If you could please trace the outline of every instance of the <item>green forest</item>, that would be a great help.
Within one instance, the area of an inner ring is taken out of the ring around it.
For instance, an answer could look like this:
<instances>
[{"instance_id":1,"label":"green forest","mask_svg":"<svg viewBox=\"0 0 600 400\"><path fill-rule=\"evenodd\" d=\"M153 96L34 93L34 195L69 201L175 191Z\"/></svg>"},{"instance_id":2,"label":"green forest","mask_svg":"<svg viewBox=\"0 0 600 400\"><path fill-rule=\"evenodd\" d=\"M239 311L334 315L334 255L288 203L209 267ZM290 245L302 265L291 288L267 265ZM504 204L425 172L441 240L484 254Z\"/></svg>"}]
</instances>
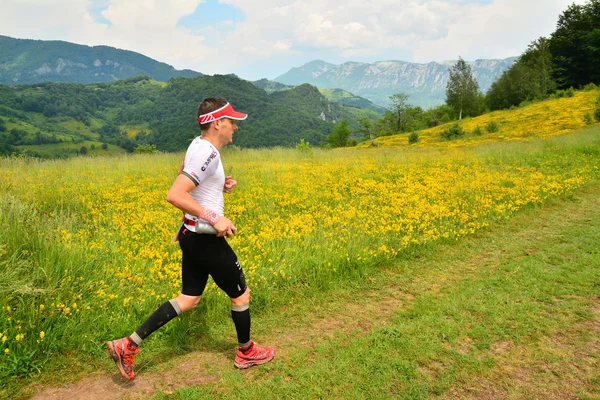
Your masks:
<instances>
[{"instance_id":1,"label":"green forest","mask_svg":"<svg viewBox=\"0 0 600 400\"><path fill-rule=\"evenodd\" d=\"M185 149L191 140L200 133L195 117L198 105L204 97L224 97L238 109L249 114L249 118L240 124L240 128L235 137L235 146L252 148L280 146L293 146L302 139L315 147L324 144L333 124L341 120L349 120L358 127L357 116L366 115L375 120L380 114L376 112L330 102L313 86L303 85L287 90L269 94L251 83L231 75L216 75L193 78L172 78L167 83L155 81L145 76L124 79L110 83L83 84L50 82L28 85L0 86L0 153L5 154L25 153L31 156L46 157L67 157L76 154L87 154L90 149L84 144L76 145L90 140L97 151L117 146L129 152L139 149L154 148L161 151L180 151ZM52 148L51 152L43 151Z\"/></svg>"},{"instance_id":2,"label":"green forest","mask_svg":"<svg viewBox=\"0 0 600 400\"><path fill-rule=\"evenodd\" d=\"M176 70L170 65L152 59L136 52L114 48L107 46L89 46L60 41L48 41L25 39L17 39L0 35L0 83L9 84L20 84L35 83L43 81L89 83L98 82L110 82L119 79L142 75L147 75L156 80L165 81L174 77L193 77L202 76L199 72L188 70Z\"/></svg>"}]
</instances>

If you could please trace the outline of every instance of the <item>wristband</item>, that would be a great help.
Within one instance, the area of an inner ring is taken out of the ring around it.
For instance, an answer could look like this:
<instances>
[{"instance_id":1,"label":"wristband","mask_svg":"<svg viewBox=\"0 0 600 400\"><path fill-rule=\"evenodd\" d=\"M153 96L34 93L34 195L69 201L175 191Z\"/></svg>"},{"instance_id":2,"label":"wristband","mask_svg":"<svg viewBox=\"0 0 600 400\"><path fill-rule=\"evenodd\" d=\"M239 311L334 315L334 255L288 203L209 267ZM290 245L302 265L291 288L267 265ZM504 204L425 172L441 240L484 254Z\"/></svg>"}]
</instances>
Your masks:
<instances>
[{"instance_id":1,"label":"wristband","mask_svg":"<svg viewBox=\"0 0 600 400\"><path fill-rule=\"evenodd\" d=\"M204 219L212 226L214 226L218 221L220 217L216 212L207 208L206 207L200 216L200 218Z\"/></svg>"}]
</instances>

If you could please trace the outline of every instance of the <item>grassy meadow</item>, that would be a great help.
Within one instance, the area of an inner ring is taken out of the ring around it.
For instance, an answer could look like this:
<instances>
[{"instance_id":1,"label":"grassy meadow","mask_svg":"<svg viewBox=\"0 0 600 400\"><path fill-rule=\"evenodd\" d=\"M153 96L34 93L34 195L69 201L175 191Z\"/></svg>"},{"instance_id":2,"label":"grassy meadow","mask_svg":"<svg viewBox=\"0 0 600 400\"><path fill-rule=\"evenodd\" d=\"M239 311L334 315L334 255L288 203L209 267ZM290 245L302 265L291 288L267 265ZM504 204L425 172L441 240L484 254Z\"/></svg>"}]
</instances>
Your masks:
<instances>
[{"instance_id":1,"label":"grassy meadow","mask_svg":"<svg viewBox=\"0 0 600 400\"><path fill-rule=\"evenodd\" d=\"M568 196L600 179L600 128L595 126L571 134L520 141L522 131L515 128L514 141L499 142L483 141L477 146L415 146L407 149L373 148L336 151L283 149L261 150L228 149L223 152L225 171L240 182L232 195L226 195L226 214L240 230L230 243L239 256L252 292L252 315L260 316L272 310L302 305L304 292L329 292L347 281L363 282L378 269L442 243L450 244L488 229L524 210L543 205L552 199ZM180 213L163 199L178 170L181 154L160 154L106 157L83 157L67 160L0 159L0 378L9 394L19 393L34 377L50 383L70 379L64 371L90 372L111 367L102 344L108 339L129 335L160 304L178 294L180 287L180 250L171 238L179 226ZM188 313L156 332L144 347L148 354L160 354L167 345L181 354L198 347L198 338L229 319L228 299L210 281L198 312ZM400 337L401 332L381 332L380 342ZM509 125L503 125L502 135L510 136ZM578 101L582 95L578 94L568 101ZM403 364L396 372L409 371Z\"/></svg>"},{"instance_id":2,"label":"grassy meadow","mask_svg":"<svg viewBox=\"0 0 600 400\"><path fill-rule=\"evenodd\" d=\"M417 143L409 143L408 134L402 134L378 138L373 140L360 143L358 147L430 147L434 146L449 147L493 143L500 141L526 141L534 139L571 133L592 123L594 111L597 106L596 102L600 93L597 89L587 91L576 91L572 97L565 97L545 100L526 105L514 109L489 112L478 117L462 119L459 124L465 134L451 141L441 138L442 131L448 128L448 124L442 125L417 132L419 139Z\"/></svg>"}]
</instances>

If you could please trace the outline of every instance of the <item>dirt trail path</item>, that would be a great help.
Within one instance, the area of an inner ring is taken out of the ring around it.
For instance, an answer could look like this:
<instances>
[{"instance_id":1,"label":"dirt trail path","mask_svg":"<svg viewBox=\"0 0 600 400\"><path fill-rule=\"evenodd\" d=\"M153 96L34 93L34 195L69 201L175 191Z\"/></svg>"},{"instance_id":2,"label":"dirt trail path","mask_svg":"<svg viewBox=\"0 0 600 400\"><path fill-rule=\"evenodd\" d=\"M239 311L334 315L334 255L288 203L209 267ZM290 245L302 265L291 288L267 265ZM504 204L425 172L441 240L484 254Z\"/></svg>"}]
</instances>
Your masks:
<instances>
[{"instance_id":1,"label":"dirt trail path","mask_svg":"<svg viewBox=\"0 0 600 400\"><path fill-rule=\"evenodd\" d=\"M279 348L275 363L285 363L290 351L314 348L329 337L342 332L368 332L383 325L396 313L411 304L421 295L441 296L447 289L481 268L498 264L504 257L513 259L525 256L547 235L555 235L553 229L557 226L586 225L600 208L599 185L593 185L576 194L574 202L564 201L536 210L531 210L517 216L510 222L455 246L442 246L433 254L426 254L418 260L399 262L392 270L386 269L377 273L364 291L353 295L332 293L310 302L304 301L300 306L277 310L272 320L258 322L267 326L260 339ZM596 356L600 348L600 301L592 311L596 318L591 327L598 334L587 343L572 344L569 335L591 328L587 326L573 326L566 330L564 336L548 338L546 347L559 347L572 354L572 364L564 366L564 374L557 374L555 380L536 392L536 372L544 368L543 362L535 359L535 354L529 354L527 348L509 343L496 343L490 350L502 360L493 379L466 379L440 398L504 398L507 394L506 382L510 381L522 386L527 390L513 392L515 398L525 398L533 393L535 398L575 398L574 391L586 385L586 378L598 368ZM218 383L223 373L234 370L233 363L234 352L208 351L192 352L175 360L175 367L157 372L144 371L144 365L136 365L137 377L131 382L126 382L117 374L109 375L104 371L67 387L42 389L32 398L36 400L49 399L131 399L148 398L158 392L170 393L180 387ZM437 266L438 262L447 259L459 260L450 273ZM410 268L411 263L423 265L423 272ZM481 243L486 243L488 252L480 252ZM535 222L526 227L522 220L528 219ZM570 382L561 381L561 376L571 376ZM511 243L513 247L507 251L506 243ZM407 278L405 267L411 271ZM378 288L380 281L385 283Z\"/></svg>"}]
</instances>

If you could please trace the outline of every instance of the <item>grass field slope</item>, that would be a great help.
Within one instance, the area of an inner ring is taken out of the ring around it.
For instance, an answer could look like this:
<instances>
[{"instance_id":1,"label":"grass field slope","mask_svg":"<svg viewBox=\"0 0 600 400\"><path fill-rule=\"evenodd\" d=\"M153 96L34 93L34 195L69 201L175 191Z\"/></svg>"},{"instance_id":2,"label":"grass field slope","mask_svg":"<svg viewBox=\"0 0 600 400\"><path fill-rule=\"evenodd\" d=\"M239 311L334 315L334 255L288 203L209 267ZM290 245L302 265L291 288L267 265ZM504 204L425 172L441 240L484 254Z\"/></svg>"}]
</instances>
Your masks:
<instances>
[{"instance_id":1,"label":"grass field slope","mask_svg":"<svg viewBox=\"0 0 600 400\"><path fill-rule=\"evenodd\" d=\"M456 271L436 249L443 245L453 248L474 237L489 232L524 213L597 186L600 175L600 127L594 126L563 135L583 125L579 118L595 93L585 93L488 117L502 125L497 134L519 133L540 106L538 128L561 111L559 122L543 128L544 135L522 141L493 139L493 135L461 140L486 146L455 146L459 141L431 141L433 148L424 148L426 140L403 151L383 147L342 151L281 149L259 150L233 148L223 151L225 172L239 180L235 192L226 198L226 214L240 230L229 242L236 249L252 292L252 311L258 339L265 334L260 322L276 330L293 322L282 318L301 309L314 318L323 302L345 286L352 288L344 297L350 310L355 309L352 293L361 291L376 295L361 324L349 330L349 337L336 336L336 312L312 333L287 342L308 348L280 353L281 363L244 375L234 372L226 355L235 343L227 299L211 281L198 309L171 322L145 342L139 361L141 371L151 370L193 351L215 352L201 368L216 373L211 385L173 398L231 397L233 388L237 398L282 398L281 388L292 390L294 398L421 398L461 391L480 376L493 380L494 363L487 354L511 346L534 345L536 338L556 335L561 326L577 326L591 320L589 299L598 293L597 255L590 244L598 235L598 219L587 213L580 218L595 235L585 242L581 226L555 233L559 244L574 239L566 252L579 261L578 250L591 256L576 264L564 264L556 252L534 267L516 262L507 266L498 256L480 270L483 253ZM109 381L114 369L102 346L107 339L127 335L162 303L180 291L180 250L170 239L180 224L180 212L165 202L165 195L177 172L182 154L149 154L46 161L27 159L0 159L0 381L0 397L24 398L39 390L33 384L62 385L95 373ZM400 313L376 317L396 296L414 304ZM541 227L526 234L531 248L517 250L522 258L537 251L536 238L545 239ZM265 376L261 385L245 382L273 370L273 381ZM419 257L428 254L432 258L420 271ZM556 241L546 241L541 251L558 248ZM386 269L394 273L386 285L380 273ZM590 329L569 333L583 341ZM308 332L313 320L295 330ZM476 247L494 243L493 235ZM534 363L535 352L522 357ZM486 252L502 254L502 246ZM594 386L593 382L583 385L589 393ZM331 333L329 340L317 335ZM268 321L280 314L279 322Z\"/></svg>"},{"instance_id":2,"label":"grass field slope","mask_svg":"<svg viewBox=\"0 0 600 400\"><path fill-rule=\"evenodd\" d=\"M359 147L371 147L375 146L392 147L428 147L435 146L446 147L472 145L502 141L527 141L533 139L570 133L587 125L586 114L592 116L596 107L596 101L600 92L596 90L574 92L574 96L547 100L513 109L491 112L475 118L466 118L457 125L462 129L463 134L454 134L450 133L444 137L443 132L456 123L451 123L416 132L418 136L418 141L411 144L408 139L409 134L401 134L379 138L359 144Z\"/></svg>"}]
</instances>

